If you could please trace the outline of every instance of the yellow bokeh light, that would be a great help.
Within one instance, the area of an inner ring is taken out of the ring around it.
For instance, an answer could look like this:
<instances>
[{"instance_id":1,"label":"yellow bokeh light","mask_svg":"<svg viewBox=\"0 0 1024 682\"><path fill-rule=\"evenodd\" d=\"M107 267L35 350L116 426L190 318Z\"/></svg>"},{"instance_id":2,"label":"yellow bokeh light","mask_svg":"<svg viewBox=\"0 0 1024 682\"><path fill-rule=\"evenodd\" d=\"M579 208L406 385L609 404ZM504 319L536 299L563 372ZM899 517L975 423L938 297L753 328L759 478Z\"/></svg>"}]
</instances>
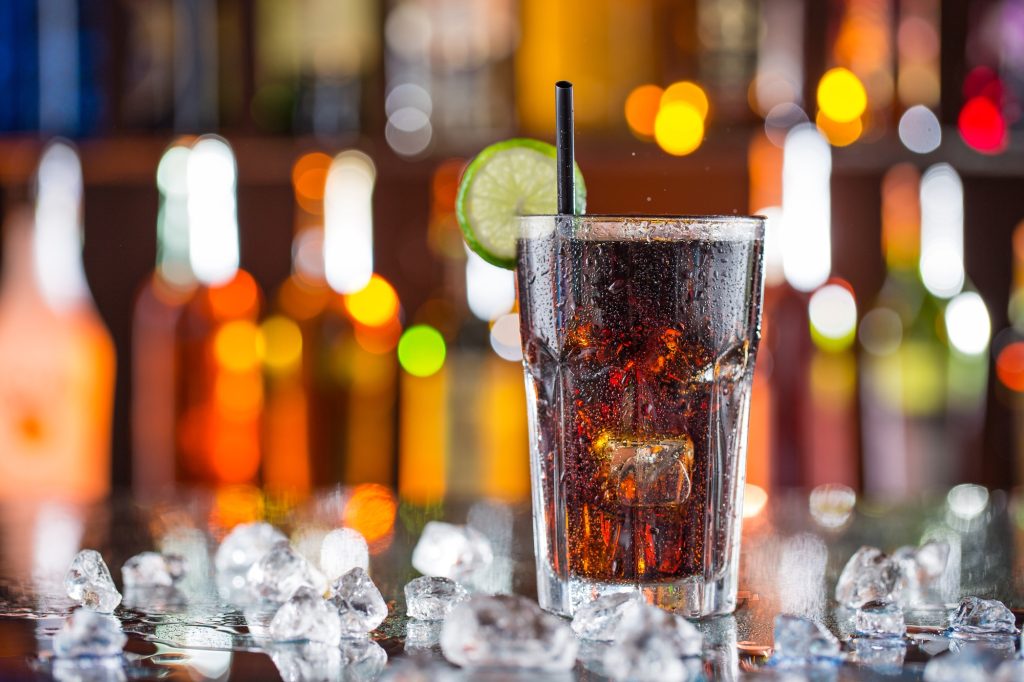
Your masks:
<instances>
[{"instance_id":1,"label":"yellow bokeh light","mask_svg":"<svg viewBox=\"0 0 1024 682\"><path fill-rule=\"evenodd\" d=\"M867 107L867 95L864 85L856 75L847 69L839 67L830 70L824 74L819 84L817 92L817 99L820 110L831 120L838 123L849 123L858 119L863 114Z\"/></svg>"},{"instance_id":2,"label":"yellow bokeh light","mask_svg":"<svg viewBox=\"0 0 1024 682\"><path fill-rule=\"evenodd\" d=\"M662 106L655 120L655 139L660 148L670 154L678 156L686 155L696 150L702 142L704 134L704 125L703 120L698 110L688 103L676 101Z\"/></svg>"},{"instance_id":3,"label":"yellow bokeh light","mask_svg":"<svg viewBox=\"0 0 1024 682\"><path fill-rule=\"evenodd\" d=\"M389 282L378 274L373 274L368 284L362 289L344 297L344 304L347 311L356 322L371 327L379 327L385 325L398 315L399 301L396 291Z\"/></svg>"},{"instance_id":4,"label":"yellow bokeh light","mask_svg":"<svg viewBox=\"0 0 1024 682\"><path fill-rule=\"evenodd\" d=\"M625 103L625 117L628 125L633 133L644 138L653 137L655 121L662 100L663 89L657 85L647 84L638 86L630 92Z\"/></svg>"},{"instance_id":5,"label":"yellow bokeh light","mask_svg":"<svg viewBox=\"0 0 1024 682\"><path fill-rule=\"evenodd\" d=\"M275 315L264 321L260 328L260 334L257 340L257 351L269 371L277 373L282 373L294 368L300 363L302 354L302 335L299 326L293 321L281 315Z\"/></svg>"},{"instance_id":6,"label":"yellow bokeh light","mask_svg":"<svg viewBox=\"0 0 1024 682\"><path fill-rule=\"evenodd\" d=\"M660 103L662 108L674 102L680 102L689 104L697 111L702 120L706 119L709 108L709 100L703 89L695 83L688 81L680 81L669 86L661 96Z\"/></svg>"},{"instance_id":7,"label":"yellow bokeh light","mask_svg":"<svg viewBox=\"0 0 1024 682\"><path fill-rule=\"evenodd\" d=\"M839 147L845 147L858 140L863 132L863 122L858 118L848 122L838 122L825 115L823 111L819 111L816 117L816 125L832 146Z\"/></svg>"},{"instance_id":8,"label":"yellow bokeh light","mask_svg":"<svg viewBox=\"0 0 1024 682\"><path fill-rule=\"evenodd\" d=\"M244 372L256 368L259 362L259 357L257 348L259 331L254 323L242 320L225 323L217 332L214 341L214 352L217 362L225 369L236 372Z\"/></svg>"}]
</instances>

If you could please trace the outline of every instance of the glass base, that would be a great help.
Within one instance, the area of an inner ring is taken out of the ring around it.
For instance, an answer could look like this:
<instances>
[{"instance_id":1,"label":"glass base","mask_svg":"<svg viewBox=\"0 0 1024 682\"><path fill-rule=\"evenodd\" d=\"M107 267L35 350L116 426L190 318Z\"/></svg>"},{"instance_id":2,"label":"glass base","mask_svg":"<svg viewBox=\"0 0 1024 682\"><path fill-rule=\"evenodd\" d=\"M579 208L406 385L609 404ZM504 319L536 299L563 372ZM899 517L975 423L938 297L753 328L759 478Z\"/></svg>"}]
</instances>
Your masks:
<instances>
[{"instance_id":1,"label":"glass base","mask_svg":"<svg viewBox=\"0 0 1024 682\"><path fill-rule=\"evenodd\" d=\"M566 582L548 570L541 568L538 572L538 602L543 609L567 617L572 617L580 607L606 595L621 593L638 592L649 603L687 618L701 618L732 613L736 607L736 581L728 579L728 574L717 581L706 581L697 575L671 582L645 583L636 584L599 582L571 575Z\"/></svg>"}]
</instances>

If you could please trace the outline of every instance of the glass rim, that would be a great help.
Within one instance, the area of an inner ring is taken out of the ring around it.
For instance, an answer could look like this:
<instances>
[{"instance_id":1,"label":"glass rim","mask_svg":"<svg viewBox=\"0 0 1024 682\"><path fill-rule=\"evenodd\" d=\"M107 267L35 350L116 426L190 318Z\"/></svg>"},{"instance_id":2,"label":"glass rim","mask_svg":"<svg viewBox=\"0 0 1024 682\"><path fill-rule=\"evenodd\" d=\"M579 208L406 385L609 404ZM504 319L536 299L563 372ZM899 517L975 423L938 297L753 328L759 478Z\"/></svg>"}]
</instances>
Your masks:
<instances>
[{"instance_id":1,"label":"glass rim","mask_svg":"<svg viewBox=\"0 0 1024 682\"><path fill-rule=\"evenodd\" d=\"M552 214L519 215L517 219L520 226L519 238L543 237L556 229L572 238L598 241L611 240L645 241L652 240L683 241L692 240L731 241L763 241L767 217L759 215L717 214L707 215L584 214L580 215Z\"/></svg>"}]
</instances>

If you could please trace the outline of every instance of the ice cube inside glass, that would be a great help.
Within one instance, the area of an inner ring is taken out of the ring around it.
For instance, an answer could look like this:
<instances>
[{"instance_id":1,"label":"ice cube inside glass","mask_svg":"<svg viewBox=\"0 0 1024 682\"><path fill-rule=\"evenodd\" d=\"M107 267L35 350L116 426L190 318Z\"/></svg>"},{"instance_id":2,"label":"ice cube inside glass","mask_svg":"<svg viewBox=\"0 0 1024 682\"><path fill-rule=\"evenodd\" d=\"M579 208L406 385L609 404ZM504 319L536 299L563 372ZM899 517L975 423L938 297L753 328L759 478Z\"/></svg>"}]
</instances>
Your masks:
<instances>
[{"instance_id":1,"label":"ice cube inside glass","mask_svg":"<svg viewBox=\"0 0 1024 682\"><path fill-rule=\"evenodd\" d=\"M750 389L760 332L764 219L738 216L662 217L585 215L521 217L517 272L531 442L531 467L539 600L543 608L566 616L603 594L639 590L648 601L693 618L734 610Z\"/></svg>"}]
</instances>

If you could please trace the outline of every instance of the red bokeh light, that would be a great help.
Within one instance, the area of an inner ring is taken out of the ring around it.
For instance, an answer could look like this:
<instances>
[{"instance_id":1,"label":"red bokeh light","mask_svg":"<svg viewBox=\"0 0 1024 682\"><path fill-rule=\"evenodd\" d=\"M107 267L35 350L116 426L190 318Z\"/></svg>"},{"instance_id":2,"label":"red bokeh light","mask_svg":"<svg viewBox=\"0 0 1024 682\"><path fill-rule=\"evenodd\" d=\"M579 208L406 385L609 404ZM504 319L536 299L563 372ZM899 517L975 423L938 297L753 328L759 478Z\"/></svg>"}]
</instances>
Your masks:
<instances>
[{"instance_id":1,"label":"red bokeh light","mask_svg":"<svg viewBox=\"0 0 1024 682\"><path fill-rule=\"evenodd\" d=\"M1018 341L1010 344L1003 348L998 355L996 362L996 374L1002 384L1013 391L1018 392L1024 392L1024 342Z\"/></svg>"},{"instance_id":2,"label":"red bokeh light","mask_svg":"<svg viewBox=\"0 0 1024 682\"><path fill-rule=\"evenodd\" d=\"M1008 137L1006 123L998 107L990 100L983 96L977 96L968 100L961 111L958 121L959 132L966 143L975 150L985 153L998 153L1005 149Z\"/></svg>"}]
</instances>

